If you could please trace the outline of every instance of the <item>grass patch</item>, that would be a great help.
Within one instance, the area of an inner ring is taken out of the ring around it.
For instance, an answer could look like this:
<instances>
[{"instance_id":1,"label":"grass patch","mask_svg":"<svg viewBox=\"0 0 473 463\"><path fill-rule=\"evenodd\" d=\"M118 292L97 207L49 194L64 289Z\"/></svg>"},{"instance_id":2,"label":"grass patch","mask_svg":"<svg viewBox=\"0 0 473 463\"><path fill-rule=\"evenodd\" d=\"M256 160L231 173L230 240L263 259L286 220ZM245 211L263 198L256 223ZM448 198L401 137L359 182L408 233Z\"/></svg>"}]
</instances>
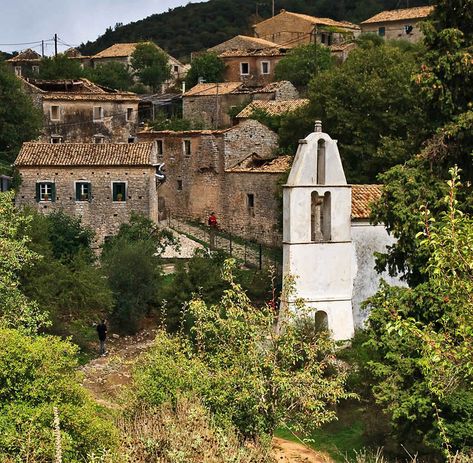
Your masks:
<instances>
[{"instance_id":1,"label":"grass patch","mask_svg":"<svg viewBox=\"0 0 473 463\"><path fill-rule=\"evenodd\" d=\"M367 446L363 437L364 429L361 415L363 410L358 403L349 403L340 406L338 414L338 420L328 424L317 430L311 435L306 443L315 450L328 453L332 457L334 461L342 463L346 461L345 456L351 458L355 456L355 451L359 451ZM276 436L282 438L296 442L300 442L288 429L282 428L276 432Z\"/></svg>"}]
</instances>

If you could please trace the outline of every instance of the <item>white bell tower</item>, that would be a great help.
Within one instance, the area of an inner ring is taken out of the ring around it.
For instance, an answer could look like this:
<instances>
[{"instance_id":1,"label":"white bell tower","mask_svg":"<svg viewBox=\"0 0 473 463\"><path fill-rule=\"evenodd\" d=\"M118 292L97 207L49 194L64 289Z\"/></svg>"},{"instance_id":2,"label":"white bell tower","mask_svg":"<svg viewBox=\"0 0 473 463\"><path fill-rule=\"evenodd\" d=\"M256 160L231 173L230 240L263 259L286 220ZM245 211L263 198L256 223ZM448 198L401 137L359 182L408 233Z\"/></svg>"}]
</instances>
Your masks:
<instances>
[{"instance_id":1,"label":"white bell tower","mask_svg":"<svg viewBox=\"0 0 473 463\"><path fill-rule=\"evenodd\" d=\"M283 192L283 276L291 275L295 277L295 294L290 297L304 298L307 306L314 309L315 317L327 324L334 340L344 340L352 338L354 334L354 322L352 310L353 269L353 248L351 238L351 187L347 184L336 141L322 131L322 123L316 120L314 132L299 142L298 150L287 182Z\"/></svg>"}]
</instances>

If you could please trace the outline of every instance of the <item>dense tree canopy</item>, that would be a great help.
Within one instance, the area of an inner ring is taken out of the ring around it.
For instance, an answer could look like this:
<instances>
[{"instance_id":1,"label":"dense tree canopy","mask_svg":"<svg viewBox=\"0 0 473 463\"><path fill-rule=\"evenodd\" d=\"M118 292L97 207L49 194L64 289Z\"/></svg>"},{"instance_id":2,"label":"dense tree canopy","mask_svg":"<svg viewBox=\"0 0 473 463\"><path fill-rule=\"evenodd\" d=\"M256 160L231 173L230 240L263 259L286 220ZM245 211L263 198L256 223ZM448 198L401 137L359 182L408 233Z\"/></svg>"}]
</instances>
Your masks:
<instances>
[{"instance_id":1,"label":"dense tree canopy","mask_svg":"<svg viewBox=\"0 0 473 463\"><path fill-rule=\"evenodd\" d=\"M136 48L132 55L131 62L133 68L136 76L138 76L142 84L148 86L154 91L158 91L160 86L171 77L171 70L166 53L160 50L152 43L140 43Z\"/></svg>"},{"instance_id":2,"label":"dense tree canopy","mask_svg":"<svg viewBox=\"0 0 473 463\"><path fill-rule=\"evenodd\" d=\"M186 76L186 85L190 88L198 83L199 78L203 78L205 82L222 82L225 69L225 63L214 53L207 53L196 56L192 61L191 67Z\"/></svg>"},{"instance_id":3,"label":"dense tree canopy","mask_svg":"<svg viewBox=\"0 0 473 463\"><path fill-rule=\"evenodd\" d=\"M123 91L128 91L134 82L132 76L125 66L121 63L112 61L107 63L102 64L90 69L86 69L85 73L88 78L96 84Z\"/></svg>"},{"instance_id":4,"label":"dense tree canopy","mask_svg":"<svg viewBox=\"0 0 473 463\"><path fill-rule=\"evenodd\" d=\"M42 59L39 68L39 78L47 80L62 79L77 79L83 77L84 73L78 61L69 58L63 54L59 54L54 57L46 57Z\"/></svg>"}]
</instances>

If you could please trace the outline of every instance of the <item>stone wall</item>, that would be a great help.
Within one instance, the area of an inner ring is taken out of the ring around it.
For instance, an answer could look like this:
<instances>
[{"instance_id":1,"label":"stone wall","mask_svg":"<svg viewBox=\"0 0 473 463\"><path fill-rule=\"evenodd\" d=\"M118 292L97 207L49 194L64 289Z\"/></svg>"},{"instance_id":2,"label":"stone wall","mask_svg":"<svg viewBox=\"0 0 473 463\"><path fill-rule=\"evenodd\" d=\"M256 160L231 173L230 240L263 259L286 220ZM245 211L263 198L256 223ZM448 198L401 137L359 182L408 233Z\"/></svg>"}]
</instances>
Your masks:
<instances>
[{"instance_id":1,"label":"stone wall","mask_svg":"<svg viewBox=\"0 0 473 463\"><path fill-rule=\"evenodd\" d=\"M138 124L138 99L122 100L114 98L97 100L80 98L76 100L66 99L62 100L57 98L51 99L45 96L42 100L43 114L43 140L49 142L53 135L62 136L62 142L74 142L91 143L95 141L94 136L99 134L103 136L103 142L128 142L129 137L134 137ZM94 107L103 107L103 120L94 122L93 116ZM59 106L60 120L56 121L51 120L51 106ZM131 109L131 117L127 118L127 108Z\"/></svg>"},{"instance_id":2,"label":"stone wall","mask_svg":"<svg viewBox=\"0 0 473 463\"><path fill-rule=\"evenodd\" d=\"M413 43L417 43L423 39L423 34L418 24L418 20L407 20L403 21L392 21L383 23L361 24L362 33L372 33L379 34L379 29L384 27L385 33L384 38L388 40L400 40L398 39L406 40ZM411 33L406 33L405 26L412 26L412 30Z\"/></svg>"},{"instance_id":3,"label":"stone wall","mask_svg":"<svg viewBox=\"0 0 473 463\"><path fill-rule=\"evenodd\" d=\"M101 244L106 236L115 234L121 224L129 221L131 212L141 213L157 222L158 208L157 191L155 181L155 170L149 166L124 168L111 166L106 168L102 167L75 167L19 168L22 181L15 200L17 206L27 206L44 213L61 210L69 214L82 218L82 223L95 231L97 244ZM55 202L47 201L36 202L36 183L42 181L55 183L56 191L56 198ZM91 201L76 201L75 186L76 181L86 181L91 183L91 189L92 197ZM127 196L126 201L114 202L112 198L112 186L113 181L122 182L127 182Z\"/></svg>"},{"instance_id":4,"label":"stone wall","mask_svg":"<svg viewBox=\"0 0 473 463\"><path fill-rule=\"evenodd\" d=\"M224 57L222 58L226 66L224 76L224 80L228 82L236 82L240 81L252 86L261 85L266 85L274 81L274 73L275 67L280 60L282 59L283 55L279 55L277 56L240 56ZM249 75L242 75L240 67L241 63L249 63ZM269 74L262 74L262 65L263 61L269 63Z\"/></svg>"}]
</instances>

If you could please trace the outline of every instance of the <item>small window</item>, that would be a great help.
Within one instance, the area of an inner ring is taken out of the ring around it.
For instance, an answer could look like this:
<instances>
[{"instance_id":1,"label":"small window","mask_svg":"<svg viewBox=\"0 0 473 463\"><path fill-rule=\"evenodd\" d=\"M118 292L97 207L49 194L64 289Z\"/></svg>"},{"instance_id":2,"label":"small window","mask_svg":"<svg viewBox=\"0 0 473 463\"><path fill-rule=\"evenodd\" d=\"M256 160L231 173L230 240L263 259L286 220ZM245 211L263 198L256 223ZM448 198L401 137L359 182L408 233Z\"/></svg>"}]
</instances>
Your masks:
<instances>
[{"instance_id":1,"label":"small window","mask_svg":"<svg viewBox=\"0 0 473 463\"><path fill-rule=\"evenodd\" d=\"M413 31L413 26L411 25L405 25L404 28L405 33L408 35L412 33Z\"/></svg>"},{"instance_id":2,"label":"small window","mask_svg":"<svg viewBox=\"0 0 473 463\"><path fill-rule=\"evenodd\" d=\"M52 182L40 182L36 184L36 200L43 202L54 202L56 198L55 188L55 184Z\"/></svg>"},{"instance_id":3,"label":"small window","mask_svg":"<svg viewBox=\"0 0 473 463\"><path fill-rule=\"evenodd\" d=\"M91 184L88 182L76 182L75 187L75 191L76 201L80 202L83 201L90 201L91 199Z\"/></svg>"},{"instance_id":4,"label":"small window","mask_svg":"<svg viewBox=\"0 0 473 463\"><path fill-rule=\"evenodd\" d=\"M250 73L250 67L248 62L244 62L240 63L240 71L241 75L249 75Z\"/></svg>"},{"instance_id":5,"label":"small window","mask_svg":"<svg viewBox=\"0 0 473 463\"><path fill-rule=\"evenodd\" d=\"M378 30L378 35L382 37L386 36L385 35L385 27L379 27Z\"/></svg>"},{"instance_id":6,"label":"small window","mask_svg":"<svg viewBox=\"0 0 473 463\"><path fill-rule=\"evenodd\" d=\"M23 76L22 75L22 67L20 66L15 66L14 69L15 75L19 77Z\"/></svg>"},{"instance_id":7,"label":"small window","mask_svg":"<svg viewBox=\"0 0 473 463\"><path fill-rule=\"evenodd\" d=\"M50 111L50 119L53 121L59 121L60 119L60 107L58 106L51 106Z\"/></svg>"},{"instance_id":8,"label":"small window","mask_svg":"<svg viewBox=\"0 0 473 463\"><path fill-rule=\"evenodd\" d=\"M164 152L163 148L164 148L163 144L163 140L156 140L157 154L160 156L162 156Z\"/></svg>"},{"instance_id":9,"label":"small window","mask_svg":"<svg viewBox=\"0 0 473 463\"><path fill-rule=\"evenodd\" d=\"M95 134L93 138L93 142L96 144L100 144L104 143L105 139L105 136L101 134Z\"/></svg>"},{"instance_id":10,"label":"small window","mask_svg":"<svg viewBox=\"0 0 473 463\"><path fill-rule=\"evenodd\" d=\"M36 74L39 74L39 66L32 66L32 72Z\"/></svg>"},{"instance_id":11,"label":"small window","mask_svg":"<svg viewBox=\"0 0 473 463\"><path fill-rule=\"evenodd\" d=\"M184 140L183 143L183 148L185 156L190 156L191 154L191 140Z\"/></svg>"},{"instance_id":12,"label":"small window","mask_svg":"<svg viewBox=\"0 0 473 463\"><path fill-rule=\"evenodd\" d=\"M134 138L136 137L130 136L128 138L128 143L130 144L135 143L136 139Z\"/></svg>"},{"instance_id":13,"label":"small window","mask_svg":"<svg viewBox=\"0 0 473 463\"><path fill-rule=\"evenodd\" d=\"M177 190L181 191L183 188L183 181L181 180L177 180Z\"/></svg>"},{"instance_id":14,"label":"small window","mask_svg":"<svg viewBox=\"0 0 473 463\"><path fill-rule=\"evenodd\" d=\"M263 61L261 64L261 71L263 75L267 75L270 74L270 63L267 61Z\"/></svg>"},{"instance_id":15,"label":"small window","mask_svg":"<svg viewBox=\"0 0 473 463\"><path fill-rule=\"evenodd\" d=\"M63 139L63 137L59 135L52 135L51 138L51 143L53 144L62 143Z\"/></svg>"},{"instance_id":16,"label":"small window","mask_svg":"<svg viewBox=\"0 0 473 463\"><path fill-rule=\"evenodd\" d=\"M116 202L122 202L126 201L126 183L124 182L112 182L112 191L113 201Z\"/></svg>"},{"instance_id":17,"label":"small window","mask_svg":"<svg viewBox=\"0 0 473 463\"><path fill-rule=\"evenodd\" d=\"M254 208L254 194L247 194L247 204L249 208Z\"/></svg>"},{"instance_id":18,"label":"small window","mask_svg":"<svg viewBox=\"0 0 473 463\"><path fill-rule=\"evenodd\" d=\"M179 73L179 66L178 65L174 65L174 71L175 73Z\"/></svg>"},{"instance_id":19,"label":"small window","mask_svg":"<svg viewBox=\"0 0 473 463\"><path fill-rule=\"evenodd\" d=\"M103 107L94 107L93 110L93 120L96 121L102 121L104 116L103 109Z\"/></svg>"},{"instance_id":20,"label":"small window","mask_svg":"<svg viewBox=\"0 0 473 463\"><path fill-rule=\"evenodd\" d=\"M133 114L133 108L127 108L126 115L126 121L131 121Z\"/></svg>"}]
</instances>

